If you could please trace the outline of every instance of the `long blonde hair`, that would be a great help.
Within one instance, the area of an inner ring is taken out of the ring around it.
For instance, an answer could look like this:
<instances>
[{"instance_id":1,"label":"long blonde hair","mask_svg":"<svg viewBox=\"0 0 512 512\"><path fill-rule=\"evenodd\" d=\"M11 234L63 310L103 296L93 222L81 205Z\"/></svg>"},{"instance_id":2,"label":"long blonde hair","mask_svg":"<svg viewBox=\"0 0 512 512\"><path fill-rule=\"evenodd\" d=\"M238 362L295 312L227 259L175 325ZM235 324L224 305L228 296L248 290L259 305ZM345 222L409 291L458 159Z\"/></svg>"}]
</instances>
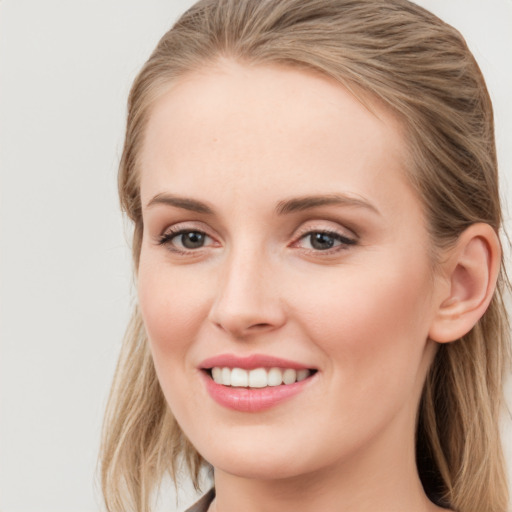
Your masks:
<instances>
[{"instance_id":1,"label":"long blonde hair","mask_svg":"<svg viewBox=\"0 0 512 512\"><path fill-rule=\"evenodd\" d=\"M453 243L467 226L479 222L489 223L498 233L502 226L491 101L478 66L459 32L427 11L405 0L201 0L183 15L159 43L135 81L130 94L125 142L119 174L119 191L122 207L134 224L133 259L137 270L143 228L139 190L138 158L152 104L179 77L208 65L223 56L251 64L275 63L317 70L357 94L369 94L389 106L401 119L414 165L409 177L423 201L434 246L439 248ZM509 364L509 327L502 297L509 284L502 268L493 300L479 323L462 339L441 346L426 381L420 406L417 433L417 464L426 492L434 502L461 512L506 512L508 502L507 481L498 423L503 403L503 380ZM150 496L166 472L175 477L183 460L195 483L204 461L182 433L166 403L156 377L141 316L136 307L125 338L106 412L101 456L103 493L109 512L150 511Z\"/></svg>"}]
</instances>

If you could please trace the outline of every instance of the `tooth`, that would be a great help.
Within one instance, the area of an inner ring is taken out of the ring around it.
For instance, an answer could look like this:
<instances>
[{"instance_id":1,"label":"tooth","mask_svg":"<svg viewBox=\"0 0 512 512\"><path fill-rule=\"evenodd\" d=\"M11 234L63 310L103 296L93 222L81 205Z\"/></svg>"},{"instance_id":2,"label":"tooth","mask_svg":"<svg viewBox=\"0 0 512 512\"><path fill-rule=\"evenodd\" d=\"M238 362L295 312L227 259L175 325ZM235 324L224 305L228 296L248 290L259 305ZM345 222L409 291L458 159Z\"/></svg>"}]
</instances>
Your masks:
<instances>
[{"instance_id":1,"label":"tooth","mask_svg":"<svg viewBox=\"0 0 512 512\"><path fill-rule=\"evenodd\" d=\"M297 371L297 376L296 378L298 382L299 382L305 379L310 375L310 371L307 369L302 369Z\"/></svg>"},{"instance_id":2,"label":"tooth","mask_svg":"<svg viewBox=\"0 0 512 512\"><path fill-rule=\"evenodd\" d=\"M248 373L246 370L238 368L233 368L231 372L231 386L238 387L247 387L248 385Z\"/></svg>"},{"instance_id":3,"label":"tooth","mask_svg":"<svg viewBox=\"0 0 512 512\"><path fill-rule=\"evenodd\" d=\"M296 380L297 373L295 369L286 369L283 373L283 383L286 385L294 383Z\"/></svg>"},{"instance_id":4,"label":"tooth","mask_svg":"<svg viewBox=\"0 0 512 512\"><path fill-rule=\"evenodd\" d=\"M271 368L268 372L267 380L268 386L278 386L282 384L283 378L281 370L278 368Z\"/></svg>"},{"instance_id":5,"label":"tooth","mask_svg":"<svg viewBox=\"0 0 512 512\"><path fill-rule=\"evenodd\" d=\"M214 382L227 386L241 387L262 388L269 386L278 386L282 384L287 385L302 381L311 375L311 371L307 369L293 370L295 369L282 369L275 367L268 370L264 368L258 368L248 371L240 368L218 367L211 368L211 375Z\"/></svg>"},{"instance_id":6,"label":"tooth","mask_svg":"<svg viewBox=\"0 0 512 512\"><path fill-rule=\"evenodd\" d=\"M226 368L222 368L221 372L222 382L223 385L230 386L231 384L231 372L230 368L224 367Z\"/></svg>"},{"instance_id":7,"label":"tooth","mask_svg":"<svg viewBox=\"0 0 512 512\"><path fill-rule=\"evenodd\" d=\"M259 368L249 371L248 378L248 383L249 387L258 388L262 388L267 386L267 371L263 368Z\"/></svg>"},{"instance_id":8,"label":"tooth","mask_svg":"<svg viewBox=\"0 0 512 512\"><path fill-rule=\"evenodd\" d=\"M215 383L216 382L218 384L222 384L222 369L219 367L215 367L213 368L212 369L212 377Z\"/></svg>"}]
</instances>

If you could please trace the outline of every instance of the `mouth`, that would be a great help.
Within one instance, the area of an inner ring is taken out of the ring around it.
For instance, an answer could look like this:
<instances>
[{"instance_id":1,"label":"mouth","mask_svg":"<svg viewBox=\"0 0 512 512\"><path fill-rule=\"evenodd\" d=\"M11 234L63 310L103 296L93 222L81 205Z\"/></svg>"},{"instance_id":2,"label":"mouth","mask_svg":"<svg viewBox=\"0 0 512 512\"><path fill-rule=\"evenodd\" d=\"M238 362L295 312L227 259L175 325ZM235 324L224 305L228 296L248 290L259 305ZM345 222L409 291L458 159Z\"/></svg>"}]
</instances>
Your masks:
<instances>
[{"instance_id":1,"label":"mouth","mask_svg":"<svg viewBox=\"0 0 512 512\"><path fill-rule=\"evenodd\" d=\"M248 370L243 368L235 367L232 368L228 367L215 366L204 370L215 383L224 386L259 389L269 387L286 386L294 384L305 380L312 376L317 370L304 368L300 369L273 367L270 368L260 367Z\"/></svg>"},{"instance_id":2,"label":"mouth","mask_svg":"<svg viewBox=\"0 0 512 512\"><path fill-rule=\"evenodd\" d=\"M231 355L221 355L206 360L200 365L199 369L209 395L220 405L229 409L241 412L257 412L269 409L294 396L303 392L315 380L315 376L319 371L315 368L308 368L302 364L270 356L254 355L247 357L242 357Z\"/></svg>"}]
</instances>

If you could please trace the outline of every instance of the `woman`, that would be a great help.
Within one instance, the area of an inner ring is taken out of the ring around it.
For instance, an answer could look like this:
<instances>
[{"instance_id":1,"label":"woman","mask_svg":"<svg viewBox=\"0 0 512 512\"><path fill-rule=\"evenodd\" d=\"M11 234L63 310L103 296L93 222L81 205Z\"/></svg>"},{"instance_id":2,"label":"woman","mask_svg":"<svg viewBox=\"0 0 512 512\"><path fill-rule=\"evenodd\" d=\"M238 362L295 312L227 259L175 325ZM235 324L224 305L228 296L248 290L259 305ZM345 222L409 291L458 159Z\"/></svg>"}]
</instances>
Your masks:
<instances>
[{"instance_id":1,"label":"woman","mask_svg":"<svg viewBox=\"0 0 512 512\"><path fill-rule=\"evenodd\" d=\"M202 465L212 466L215 487L195 509L222 512L237 510L429 511L440 510L506 512L508 496L498 425L509 348L507 320L502 298L506 285L498 236L501 220L491 104L480 70L458 32L423 9L404 0L204 0L192 7L165 35L135 81L130 98L126 137L119 179L122 206L134 223L133 252L140 298L127 334L107 412L102 459L103 488L108 510L149 510L151 493L167 470L175 477L182 458L195 481Z\"/></svg>"}]
</instances>

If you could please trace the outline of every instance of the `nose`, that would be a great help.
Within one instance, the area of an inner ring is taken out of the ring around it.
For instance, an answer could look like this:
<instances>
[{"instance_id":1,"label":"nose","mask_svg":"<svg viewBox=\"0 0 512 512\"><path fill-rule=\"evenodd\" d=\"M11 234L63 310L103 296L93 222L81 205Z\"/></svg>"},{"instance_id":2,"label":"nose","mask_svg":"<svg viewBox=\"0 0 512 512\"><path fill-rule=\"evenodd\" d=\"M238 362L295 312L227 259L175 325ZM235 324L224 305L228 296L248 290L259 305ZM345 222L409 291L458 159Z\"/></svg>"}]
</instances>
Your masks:
<instances>
[{"instance_id":1,"label":"nose","mask_svg":"<svg viewBox=\"0 0 512 512\"><path fill-rule=\"evenodd\" d=\"M243 254L233 255L226 263L219 276L219 283L216 295L209 313L209 320L218 328L238 339L245 339L257 333L267 332L280 328L286 321L284 304L276 273L266 259L260 256Z\"/></svg>"}]
</instances>

